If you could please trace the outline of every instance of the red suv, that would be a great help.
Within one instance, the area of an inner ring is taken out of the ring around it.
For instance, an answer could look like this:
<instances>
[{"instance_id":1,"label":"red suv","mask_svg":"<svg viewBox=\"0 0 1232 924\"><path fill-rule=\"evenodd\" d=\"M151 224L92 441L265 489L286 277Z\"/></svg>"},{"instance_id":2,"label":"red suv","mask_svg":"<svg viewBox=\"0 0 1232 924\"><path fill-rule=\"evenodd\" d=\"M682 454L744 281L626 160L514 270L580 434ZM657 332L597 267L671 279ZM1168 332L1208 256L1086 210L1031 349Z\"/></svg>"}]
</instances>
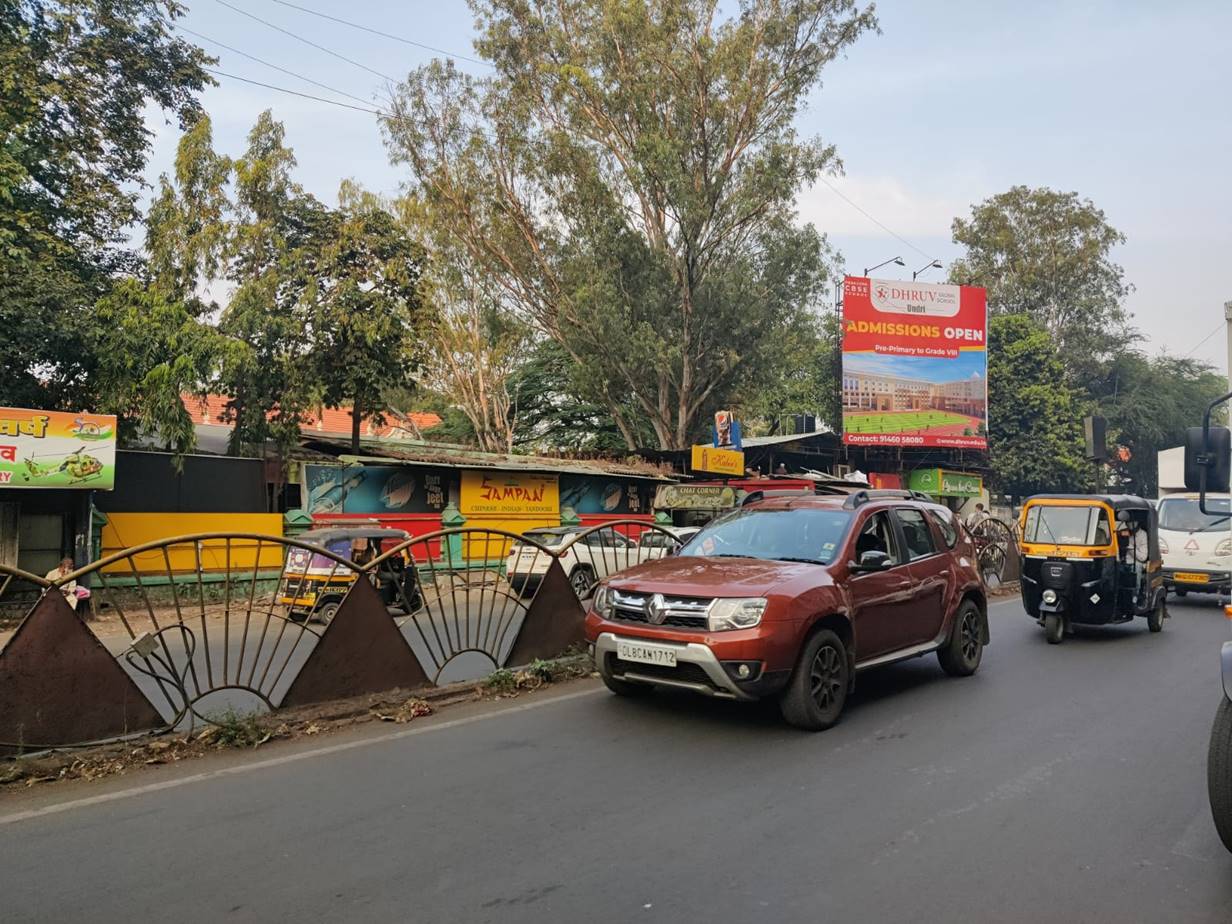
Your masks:
<instances>
[{"instance_id":1,"label":"red suv","mask_svg":"<svg viewBox=\"0 0 1232 924\"><path fill-rule=\"evenodd\" d=\"M988 636L986 595L971 539L950 511L921 495L898 491L860 491L846 497L798 496L772 498L748 504L708 524L673 556L644 563L611 577L596 588L586 622L587 637L604 683L615 693L634 696L660 684L740 701L776 695L787 722L818 731L836 723L859 670L934 652L947 674L965 677L977 671Z\"/></svg>"}]
</instances>

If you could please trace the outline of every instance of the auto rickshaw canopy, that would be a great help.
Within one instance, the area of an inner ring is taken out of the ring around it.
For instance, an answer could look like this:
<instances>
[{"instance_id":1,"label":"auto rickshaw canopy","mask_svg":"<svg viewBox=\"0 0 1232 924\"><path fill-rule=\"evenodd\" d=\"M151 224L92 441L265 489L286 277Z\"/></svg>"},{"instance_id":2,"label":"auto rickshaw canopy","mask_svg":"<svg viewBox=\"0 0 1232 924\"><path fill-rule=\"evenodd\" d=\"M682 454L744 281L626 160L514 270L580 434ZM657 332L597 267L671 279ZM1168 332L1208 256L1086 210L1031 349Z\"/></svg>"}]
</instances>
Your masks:
<instances>
[{"instance_id":1,"label":"auto rickshaw canopy","mask_svg":"<svg viewBox=\"0 0 1232 924\"><path fill-rule=\"evenodd\" d=\"M1106 510L1112 519L1110 540L1106 547L1114 555L1117 547L1116 538L1116 521L1133 519L1148 533L1148 558L1151 563L1162 561L1159 545L1157 509L1148 501L1135 495L1119 494L1043 494L1030 497L1024 502L1021 514L1021 522L1025 524L1029 509L1033 507L1056 506L1078 507L1089 506L1098 506ZM1039 542L1029 543L1023 535L1022 544L1025 552L1028 546L1047 547L1068 545L1064 543Z\"/></svg>"}]
</instances>

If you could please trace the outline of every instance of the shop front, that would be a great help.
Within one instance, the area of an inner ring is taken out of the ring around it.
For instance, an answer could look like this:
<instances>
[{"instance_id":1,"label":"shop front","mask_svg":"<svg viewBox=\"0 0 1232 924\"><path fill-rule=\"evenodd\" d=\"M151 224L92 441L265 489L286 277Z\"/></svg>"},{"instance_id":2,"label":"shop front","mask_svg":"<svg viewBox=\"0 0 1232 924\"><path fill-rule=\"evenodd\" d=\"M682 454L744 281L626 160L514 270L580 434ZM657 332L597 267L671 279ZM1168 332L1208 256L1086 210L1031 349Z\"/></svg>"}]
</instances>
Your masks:
<instances>
[{"instance_id":1,"label":"shop front","mask_svg":"<svg viewBox=\"0 0 1232 924\"><path fill-rule=\"evenodd\" d=\"M957 512L962 510L965 504L980 499L984 494L982 477L971 473L948 470L940 468L922 468L911 471L907 477L907 487L911 490L930 495Z\"/></svg>"}]
</instances>

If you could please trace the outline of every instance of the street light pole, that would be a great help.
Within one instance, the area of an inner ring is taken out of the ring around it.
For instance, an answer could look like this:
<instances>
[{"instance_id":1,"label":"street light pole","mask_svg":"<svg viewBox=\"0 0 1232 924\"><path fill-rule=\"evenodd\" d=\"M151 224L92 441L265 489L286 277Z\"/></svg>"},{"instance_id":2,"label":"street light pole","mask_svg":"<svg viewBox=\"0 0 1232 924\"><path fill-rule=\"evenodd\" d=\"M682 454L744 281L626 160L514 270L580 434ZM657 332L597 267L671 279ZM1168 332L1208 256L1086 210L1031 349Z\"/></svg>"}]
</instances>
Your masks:
<instances>
[{"instance_id":1,"label":"street light pole","mask_svg":"<svg viewBox=\"0 0 1232 924\"><path fill-rule=\"evenodd\" d=\"M913 272L912 277L913 282L916 281L917 277L921 275L928 270L933 268L942 269L942 263L938 260L933 260L925 266L918 270Z\"/></svg>"},{"instance_id":2,"label":"street light pole","mask_svg":"<svg viewBox=\"0 0 1232 924\"><path fill-rule=\"evenodd\" d=\"M898 266L905 266L905 263L901 257L897 256L870 268L865 268L863 274L865 278L869 277L872 272L882 267L890 264L894 264Z\"/></svg>"}]
</instances>

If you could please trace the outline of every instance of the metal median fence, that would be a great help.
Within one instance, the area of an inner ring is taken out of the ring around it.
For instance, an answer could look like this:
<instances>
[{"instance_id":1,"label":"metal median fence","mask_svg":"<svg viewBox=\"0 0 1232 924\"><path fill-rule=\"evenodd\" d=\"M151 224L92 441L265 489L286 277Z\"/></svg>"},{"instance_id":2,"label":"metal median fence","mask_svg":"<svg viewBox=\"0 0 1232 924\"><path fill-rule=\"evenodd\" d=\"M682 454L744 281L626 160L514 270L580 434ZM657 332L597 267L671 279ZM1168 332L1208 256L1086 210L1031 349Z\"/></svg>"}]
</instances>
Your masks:
<instances>
[{"instance_id":1,"label":"metal median fence","mask_svg":"<svg viewBox=\"0 0 1232 924\"><path fill-rule=\"evenodd\" d=\"M483 677L496 669L559 655L583 641L584 600L601 578L675 550L678 541L667 529L636 519L524 536L488 528L444 530L406 540L363 563L297 539L244 533L209 533L174 537L124 549L53 581L0 564L0 605L25 613L0 649L0 756L72 746L191 726L229 713L273 710L401 688L412 689ZM267 566L276 559L283 563L277 572Z\"/></svg>"}]
</instances>

